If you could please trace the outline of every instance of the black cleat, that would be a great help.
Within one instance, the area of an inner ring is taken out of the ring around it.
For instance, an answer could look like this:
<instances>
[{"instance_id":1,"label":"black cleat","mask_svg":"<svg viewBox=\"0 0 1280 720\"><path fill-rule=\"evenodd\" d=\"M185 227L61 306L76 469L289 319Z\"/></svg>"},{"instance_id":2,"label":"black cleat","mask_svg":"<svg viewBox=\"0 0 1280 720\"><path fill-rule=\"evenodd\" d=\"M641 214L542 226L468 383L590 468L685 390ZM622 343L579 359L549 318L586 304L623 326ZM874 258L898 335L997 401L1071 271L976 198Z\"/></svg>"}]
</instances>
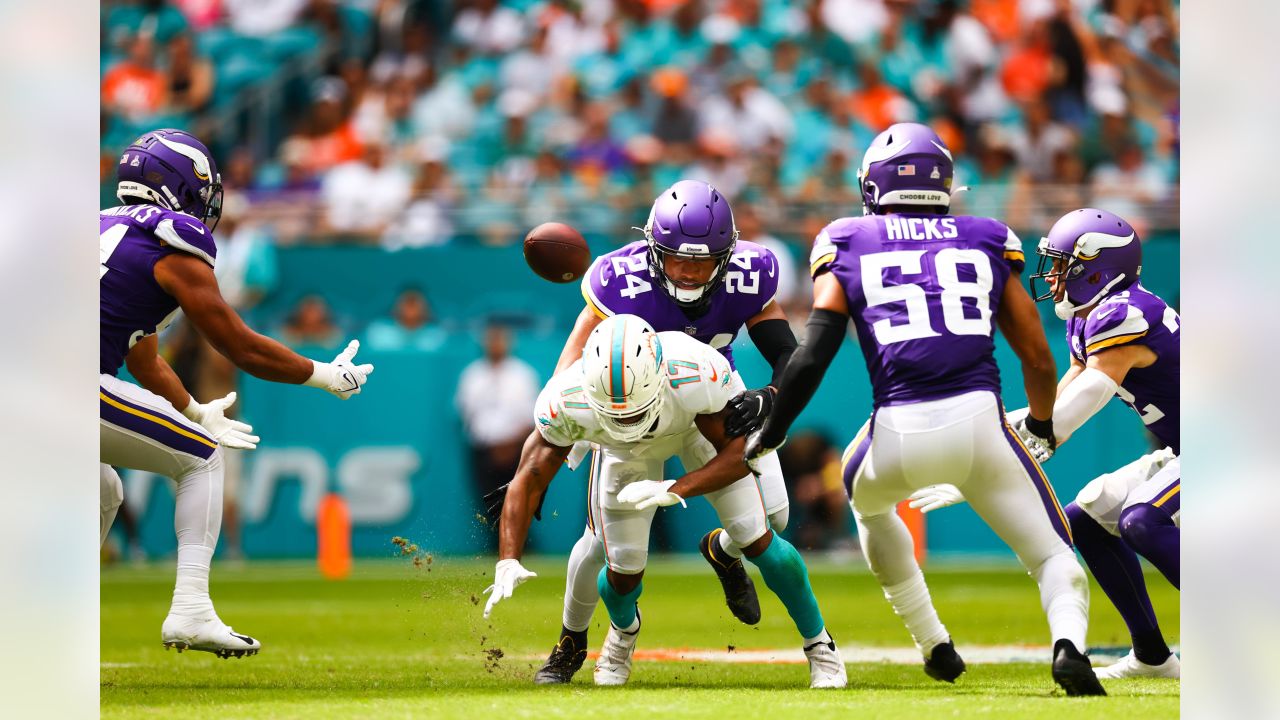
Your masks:
<instances>
[{"instance_id":1,"label":"black cleat","mask_svg":"<svg viewBox=\"0 0 1280 720\"><path fill-rule=\"evenodd\" d=\"M534 680L535 684L569 684L574 675L582 666L587 656L587 631L575 632L562 627L561 636L544 665L535 673Z\"/></svg>"},{"instance_id":2,"label":"black cleat","mask_svg":"<svg viewBox=\"0 0 1280 720\"><path fill-rule=\"evenodd\" d=\"M1083 654L1068 640L1062 639L1055 642L1052 672L1054 681L1065 690L1068 696L1106 696L1105 690L1097 678L1087 656Z\"/></svg>"},{"instance_id":3,"label":"black cleat","mask_svg":"<svg viewBox=\"0 0 1280 720\"><path fill-rule=\"evenodd\" d=\"M933 679L950 683L954 683L957 678L966 671L966 665L955 649L952 640L933 646L929 659L924 662L924 672Z\"/></svg>"},{"instance_id":4,"label":"black cleat","mask_svg":"<svg viewBox=\"0 0 1280 720\"><path fill-rule=\"evenodd\" d=\"M700 552L715 571L720 581L725 595L726 603L735 618L748 625L755 625L761 620L761 611L757 594L752 580L746 571L742 559L733 557L724 552L716 536L725 530L718 528L704 535L700 542Z\"/></svg>"}]
</instances>

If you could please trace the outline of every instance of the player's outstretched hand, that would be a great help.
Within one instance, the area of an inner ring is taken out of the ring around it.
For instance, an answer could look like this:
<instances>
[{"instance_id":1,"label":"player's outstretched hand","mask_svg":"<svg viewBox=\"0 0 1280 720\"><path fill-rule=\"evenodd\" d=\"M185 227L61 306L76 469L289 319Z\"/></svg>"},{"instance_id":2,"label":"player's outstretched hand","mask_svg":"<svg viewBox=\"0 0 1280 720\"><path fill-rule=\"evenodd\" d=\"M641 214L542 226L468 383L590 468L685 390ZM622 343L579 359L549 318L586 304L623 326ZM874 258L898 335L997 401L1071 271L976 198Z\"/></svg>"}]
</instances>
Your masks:
<instances>
[{"instance_id":1,"label":"player's outstretched hand","mask_svg":"<svg viewBox=\"0 0 1280 720\"><path fill-rule=\"evenodd\" d=\"M225 410L235 403L237 395L234 391L223 398L214 400L206 404L200 404L192 397L190 404L183 411L184 416L202 426L217 441L224 447L238 449L255 449L260 438L252 433L253 428L249 424L225 417Z\"/></svg>"},{"instance_id":2,"label":"player's outstretched hand","mask_svg":"<svg viewBox=\"0 0 1280 720\"><path fill-rule=\"evenodd\" d=\"M617 498L620 503L632 504L637 511L647 509L651 507L665 507L677 504L687 507L685 500L679 495L668 491L670 487L675 484L675 480L654 481L650 480L639 480L629 484L618 493Z\"/></svg>"},{"instance_id":3,"label":"player's outstretched hand","mask_svg":"<svg viewBox=\"0 0 1280 720\"><path fill-rule=\"evenodd\" d=\"M1051 420L1045 421L1037 420L1028 414L1011 425L1013 429L1037 463L1043 463L1052 457L1056 449L1056 441Z\"/></svg>"},{"instance_id":4,"label":"player's outstretched hand","mask_svg":"<svg viewBox=\"0 0 1280 720\"><path fill-rule=\"evenodd\" d=\"M536 577L536 573L530 571L523 567L518 559L503 559L496 564L494 582L484 592L489 594L483 613L484 618L489 618L494 607L502 600L511 597L516 587L527 580Z\"/></svg>"},{"instance_id":5,"label":"player's outstretched hand","mask_svg":"<svg viewBox=\"0 0 1280 720\"><path fill-rule=\"evenodd\" d=\"M949 484L938 484L924 487L911 494L909 498L909 507L918 509L923 513L928 513L934 510L965 502L965 499L957 487Z\"/></svg>"},{"instance_id":6,"label":"player's outstretched hand","mask_svg":"<svg viewBox=\"0 0 1280 720\"><path fill-rule=\"evenodd\" d=\"M344 400L360 392L374 368L372 364L356 365L352 362L359 348L359 340L352 340L340 354L330 363L315 361L313 375L306 381L306 385L323 389Z\"/></svg>"},{"instance_id":7,"label":"player's outstretched hand","mask_svg":"<svg viewBox=\"0 0 1280 720\"><path fill-rule=\"evenodd\" d=\"M772 387L767 386L759 390L746 390L731 398L728 403L730 411L725 421L725 432L732 437L743 436L760 428L771 411L776 392Z\"/></svg>"}]
</instances>

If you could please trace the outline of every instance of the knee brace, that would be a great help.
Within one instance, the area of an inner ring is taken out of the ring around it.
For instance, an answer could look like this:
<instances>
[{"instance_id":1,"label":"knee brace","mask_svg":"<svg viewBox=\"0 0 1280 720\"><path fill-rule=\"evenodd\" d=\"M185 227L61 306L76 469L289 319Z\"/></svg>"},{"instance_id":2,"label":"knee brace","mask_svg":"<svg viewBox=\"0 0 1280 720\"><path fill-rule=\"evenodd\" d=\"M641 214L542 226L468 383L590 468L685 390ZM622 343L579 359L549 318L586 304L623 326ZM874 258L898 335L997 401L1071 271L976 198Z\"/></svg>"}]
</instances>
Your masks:
<instances>
[{"instance_id":1,"label":"knee brace","mask_svg":"<svg viewBox=\"0 0 1280 720\"><path fill-rule=\"evenodd\" d=\"M768 519L770 528L777 533L784 531L787 526L789 519L789 505L781 508L769 515Z\"/></svg>"}]
</instances>

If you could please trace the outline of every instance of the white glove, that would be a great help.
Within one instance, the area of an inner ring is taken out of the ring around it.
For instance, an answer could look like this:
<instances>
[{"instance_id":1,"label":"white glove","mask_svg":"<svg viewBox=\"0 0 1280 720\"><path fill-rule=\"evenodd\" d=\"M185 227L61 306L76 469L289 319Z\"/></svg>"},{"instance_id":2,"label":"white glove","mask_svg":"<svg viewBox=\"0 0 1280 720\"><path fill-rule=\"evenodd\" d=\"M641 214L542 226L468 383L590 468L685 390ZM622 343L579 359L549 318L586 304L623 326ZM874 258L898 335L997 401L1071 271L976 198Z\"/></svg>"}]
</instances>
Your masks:
<instances>
[{"instance_id":1,"label":"white glove","mask_svg":"<svg viewBox=\"0 0 1280 720\"><path fill-rule=\"evenodd\" d=\"M200 404L192 397L190 403L182 412L187 418L200 425L222 446L229 448L250 450L255 449L260 438L251 434L253 429L249 424L225 417L225 410L235 403L237 395L233 392L223 398L214 400L207 404Z\"/></svg>"},{"instance_id":2,"label":"white glove","mask_svg":"<svg viewBox=\"0 0 1280 720\"><path fill-rule=\"evenodd\" d=\"M744 462L753 473L760 474L758 463L759 458L774 452L787 442L785 436L779 444L773 447L765 447L762 443L761 439L762 429L758 429L747 436L747 441L744 453Z\"/></svg>"},{"instance_id":3,"label":"white glove","mask_svg":"<svg viewBox=\"0 0 1280 720\"><path fill-rule=\"evenodd\" d=\"M953 484L938 484L921 488L909 496L909 507L919 510L923 513L928 513L934 510L965 502L963 495Z\"/></svg>"},{"instance_id":4,"label":"white glove","mask_svg":"<svg viewBox=\"0 0 1280 720\"><path fill-rule=\"evenodd\" d=\"M363 386L374 369L372 364L353 365L352 361L359 348L359 340L352 340L340 354L330 363L313 361L314 367L313 374L304 384L323 389L343 400L360 393Z\"/></svg>"},{"instance_id":5,"label":"white glove","mask_svg":"<svg viewBox=\"0 0 1280 720\"><path fill-rule=\"evenodd\" d=\"M685 500L678 494L669 492L669 488L675 484L676 480L655 481L649 480L639 480L629 484L620 491L617 496L618 501L625 504L633 504L635 510L639 511L654 507L665 507L677 504L687 508Z\"/></svg>"},{"instance_id":6,"label":"white glove","mask_svg":"<svg viewBox=\"0 0 1280 720\"><path fill-rule=\"evenodd\" d=\"M511 597L515 588L527 580L536 577L535 573L524 568L518 559L506 559L496 562L494 583L483 591L490 594L484 609L483 618L489 618L493 608L502 600Z\"/></svg>"},{"instance_id":7,"label":"white glove","mask_svg":"<svg viewBox=\"0 0 1280 720\"><path fill-rule=\"evenodd\" d=\"M1026 424L1026 415L1011 425L1014 431L1038 464L1042 464L1052 457L1055 451L1054 445L1048 440L1039 436L1027 429Z\"/></svg>"}]
</instances>

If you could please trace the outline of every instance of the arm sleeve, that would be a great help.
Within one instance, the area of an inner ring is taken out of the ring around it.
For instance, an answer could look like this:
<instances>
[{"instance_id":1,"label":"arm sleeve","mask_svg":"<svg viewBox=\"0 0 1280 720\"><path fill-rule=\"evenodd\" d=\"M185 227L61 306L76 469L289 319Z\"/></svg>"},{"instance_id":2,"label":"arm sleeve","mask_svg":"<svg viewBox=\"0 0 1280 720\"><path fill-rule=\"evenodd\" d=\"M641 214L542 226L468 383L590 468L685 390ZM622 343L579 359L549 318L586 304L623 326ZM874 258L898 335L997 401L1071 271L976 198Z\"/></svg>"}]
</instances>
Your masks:
<instances>
[{"instance_id":1,"label":"arm sleeve","mask_svg":"<svg viewBox=\"0 0 1280 720\"><path fill-rule=\"evenodd\" d=\"M780 319L769 319L755 324L748 329L749 335L761 354L774 370L770 383L775 388L780 387L782 374L790 358L799 345L787 321Z\"/></svg>"},{"instance_id":2,"label":"arm sleeve","mask_svg":"<svg viewBox=\"0 0 1280 720\"><path fill-rule=\"evenodd\" d=\"M1072 380L1054 402L1053 423L1055 438L1059 444L1066 442L1070 436L1102 408L1114 397L1118 386L1113 379L1101 371L1094 368L1087 368Z\"/></svg>"},{"instance_id":3,"label":"arm sleeve","mask_svg":"<svg viewBox=\"0 0 1280 720\"><path fill-rule=\"evenodd\" d=\"M805 339L794 353L783 372L777 395L771 412L763 427L761 441L767 447L776 447L784 440L792 424L807 404L820 384L825 372L836 355L845 336L848 320L847 315L824 309L816 309L810 315Z\"/></svg>"}]
</instances>

